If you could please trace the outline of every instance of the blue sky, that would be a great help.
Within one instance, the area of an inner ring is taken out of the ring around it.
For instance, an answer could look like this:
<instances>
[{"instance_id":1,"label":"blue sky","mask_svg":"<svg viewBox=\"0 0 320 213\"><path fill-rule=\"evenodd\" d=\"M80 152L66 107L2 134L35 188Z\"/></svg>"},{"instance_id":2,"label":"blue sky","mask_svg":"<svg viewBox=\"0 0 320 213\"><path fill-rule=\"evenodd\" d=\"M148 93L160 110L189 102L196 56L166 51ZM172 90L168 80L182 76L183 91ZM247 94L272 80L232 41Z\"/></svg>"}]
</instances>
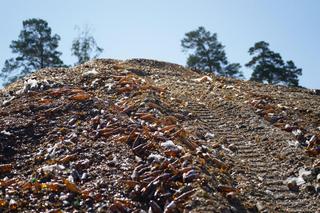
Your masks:
<instances>
[{"instance_id":1,"label":"blue sky","mask_svg":"<svg viewBox=\"0 0 320 213\"><path fill-rule=\"evenodd\" d=\"M33 0L8 0L0 2L1 11L0 16L1 31L0 42L0 67L2 67L5 59L12 57L9 47L11 41L17 39L22 26L22 21L29 18L41 18L46 20L54 33L60 34L61 38L59 49L63 53L62 58L67 65L75 63L75 58L71 56L70 49L72 41L77 35L76 26L89 26L99 46L104 47L103 58L127 59L132 58L149 58L167 61L184 65L186 61L187 55L181 51L180 41L186 32L193 30L200 26L204 26L207 30L217 33L219 41L223 44L230 62L239 62L242 66L250 60L248 50L255 42L263 40L269 43L271 49L281 54L284 60L293 60L297 67L303 68L303 74L300 78L300 85L310 88L320 88L320 0L196 0L116 0L112 1L102 0L57 0L53 1ZM251 74L250 70L243 68L246 77L249 78Z\"/></svg>"}]
</instances>

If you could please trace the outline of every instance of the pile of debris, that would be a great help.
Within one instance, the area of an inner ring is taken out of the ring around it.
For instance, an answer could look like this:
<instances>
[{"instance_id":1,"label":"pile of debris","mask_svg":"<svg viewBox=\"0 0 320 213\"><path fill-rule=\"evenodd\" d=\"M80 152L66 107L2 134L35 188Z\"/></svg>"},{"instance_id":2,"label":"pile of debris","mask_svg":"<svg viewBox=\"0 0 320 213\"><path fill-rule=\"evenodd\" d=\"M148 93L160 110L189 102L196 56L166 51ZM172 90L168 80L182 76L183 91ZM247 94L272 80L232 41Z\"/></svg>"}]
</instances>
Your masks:
<instances>
[{"instance_id":1,"label":"pile of debris","mask_svg":"<svg viewBox=\"0 0 320 213\"><path fill-rule=\"evenodd\" d=\"M299 149L305 149L308 165L313 165L312 176L310 170L294 170L296 176L288 177L287 183L290 189L296 190L307 175L314 187L314 197L319 196L319 163L316 159L320 152L320 120L316 110L306 115L300 109L290 111L296 98L287 99L288 103L277 102L277 96L263 96L263 92L253 91L254 83L203 75L174 64L142 59L135 59L126 61L108 60L95 60L73 68L43 69L12 84L0 91L0 188L0 211L49 211L54 212L67 211L102 212L181 212L185 211L204 212L258 212L261 208L254 198L241 188L237 175L235 154L238 148L233 144L226 146L224 137L220 137L189 107L191 102L207 102L208 107L217 103L223 99L246 106L251 106L253 111L272 125L286 132L292 132L298 142L291 142ZM319 97L309 94L318 101ZM307 89L296 92L306 93ZM210 99L210 94L218 96Z\"/></svg>"}]
</instances>

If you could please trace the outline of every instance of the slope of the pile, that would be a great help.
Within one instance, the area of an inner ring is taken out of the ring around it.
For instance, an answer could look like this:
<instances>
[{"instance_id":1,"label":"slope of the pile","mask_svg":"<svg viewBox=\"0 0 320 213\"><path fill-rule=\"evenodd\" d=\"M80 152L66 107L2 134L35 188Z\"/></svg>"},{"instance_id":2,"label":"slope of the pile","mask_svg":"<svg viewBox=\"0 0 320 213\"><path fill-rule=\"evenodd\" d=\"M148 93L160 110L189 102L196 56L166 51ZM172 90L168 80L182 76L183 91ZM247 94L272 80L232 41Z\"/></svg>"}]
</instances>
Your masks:
<instances>
[{"instance_id":1,"label":"slope of the pile","mask_svg":"<svg viewBox=\"0 0 320 213\"><path fill-rule=\"evenodd\" d=\"M265 85L249 82L203 75L174 64L150 60L136 59L127 61L107 60L97 60L69 69L43 69L1 90L0 99L0 187L0 211L54 211L58 210L92 212L130 212L134 211L165 212L252 212L265 211L278 212L285 211L316 212L319 207L319 169L320 98L308 90Z\"/></svg>"},{"instance_id":2,"label":"slope of the pile","mask_svg":"<svg viewBox=\"0 0 320 213\"><path fill-rule=\"evenodd\" d=\"M38 211L79 210L85 212L96 211L127 212L143 210L154 212L173 212L195 209L200 206L204 211L223 211L229 209L255 209L254 205L247 204L239 196L230 196L236 193L235 184L229 173L229 166L225 163L222 155L207 145L214 141L209 131L206 135L199 134L194 126L188 123L193 117L184 107L184 101L171 96L169 87L157 85L157 81L163 76L189 75L195 77L199 76L179 66L160 62L139 60L125 62L110 60L98 60L70 69L47 69L41 70L13 84L1 91L0 130L1 149L0 182L2 190L0 194L0 211ZM225 197L229 192L230 200Z\"/></svg>"},{"instance_id":3,"label":"slope of the pile","mask_svg":"<svg viewBox=\"0 0 320 213\"><path fill-rule=\"evenodd\" d=\"M320 208L319 200L320 186L320 162L319 158L320 152L320 98L315 91L297 88L289 88L282 86L274 86L223 78L200 78L196 79L192 78L171 77L162 80L163 85L172 88L171 95L186 101L186 108L193 112L198 120L194 125L201 123L216 135L215 139L219 141L219 146L224 148L227 157L231 162L231 174L236 183L240 194L249 199L256 205L259 211L278 212L318 212Z\"/></svg>"}]
</instances>

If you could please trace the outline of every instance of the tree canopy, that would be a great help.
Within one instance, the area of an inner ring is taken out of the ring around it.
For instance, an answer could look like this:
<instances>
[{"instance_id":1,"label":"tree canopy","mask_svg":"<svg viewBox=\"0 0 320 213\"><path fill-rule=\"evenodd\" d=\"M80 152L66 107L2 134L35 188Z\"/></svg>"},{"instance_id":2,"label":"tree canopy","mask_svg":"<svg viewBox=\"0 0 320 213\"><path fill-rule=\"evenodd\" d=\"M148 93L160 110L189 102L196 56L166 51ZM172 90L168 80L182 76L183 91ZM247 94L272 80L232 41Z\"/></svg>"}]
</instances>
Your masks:
<instances>
[{"instance_id":1,"label":"tree canopy","mask_svg":"<svg viewBox=\"0 0 320 213\"><path fill-rule=\"evenodd\" d=\"M228 61L224 50L224 46L218 41L216 32L212 34L203 27L199 27L197 30L191 31L185 34L185 37L181 40L181 45L186 52L191 50L192 52L188 57L187 62L187 66L191 68L197 69L203 71L214 73L225 76L234 77L239 77L243 76L239 69L241 68L241 64L232 64L228 65Z\"/></svg>"},{"instance_id":2,"label":"tree canopy","mask_svg":"<svg viewBox=\"0 0 320 213\"><path fill-rule=\"evenodd\" d=\"M60 57L62 53L57 51L58 43L61 37L56 34L52 35L51 28L49 27L47 22L41 19L33 19L35 18L23 21L23 28L20 33L18 39L12 41L10 47L13 53L18 55L16 57L6 60L4 66L2 70L1 76L3 79L11 81L19 76L25 75L35 70L47 67L59 67L64 65ZM13 71L19 72L18 74L8 79L8 78Z\"/></svg>"},{"instance_id":3,"label":"tree canopy","mask_svg":"<svg viewBox=\"0 0 320 213\"><path fill-rule=\"evenodd\" d=\"M79 33L78 37L73 40L72 45L71 51L73 55L77 57L77 61L76 64L81 64L85 62L90 60L90 59L98 57L103 51L103 49L99 47L98 46L94 38L90 33L90 30L87 28L81 32L79 29Z\"/></svg>"},{"instance_id":4,"label":"tree canopy","mask_svg":"<svg viewBox=\"0 0 320 213\"><path fill-rule=\"evenodd\" d=\"M250 80L252 80L263 83L276 84L283 84L289 86L298 86L299 84L298 76L302 74L302 70L296 67L293 61L284 62L280 54L273 51L269 49L269 43L261 41L254 44L254 46L249 49L249 54L254 57L245 65L248 67L252 68L253 72Z\"/></svg>"}]
</instances>

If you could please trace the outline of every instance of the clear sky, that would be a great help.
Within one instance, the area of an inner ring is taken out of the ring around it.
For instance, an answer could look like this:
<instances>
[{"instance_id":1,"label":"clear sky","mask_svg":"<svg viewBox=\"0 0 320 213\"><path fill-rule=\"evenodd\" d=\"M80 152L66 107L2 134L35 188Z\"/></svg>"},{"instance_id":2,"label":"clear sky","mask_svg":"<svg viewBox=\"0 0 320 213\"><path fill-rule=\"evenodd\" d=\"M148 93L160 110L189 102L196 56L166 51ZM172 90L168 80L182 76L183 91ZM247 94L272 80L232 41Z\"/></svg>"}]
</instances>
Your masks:
<instances>
[{"instance_id":1,"label":"clear sky","mask_svg":"<svg viewBox=\"0 0 320 213\"><path fill-rule=\"evenodd\" d=\"M67 65L75 63L75 58L71 56L70 49L72 41L77 35L74 25L83 26L87 25L93 29L92 33L100 47L104 48L103 58L127 59L132 58L149 58L167 61L184 65L187 55L181 51L180 41L186 32L193 30L200 26L204 26L207 30L218 33L218 39L223 44L230 62L238 62L243 65L250 60L248 50L255 42L263 40L269 43L271 49L281 54L284 60L293 60L297 67L303 68L303 74L299 81L301 85L310 88L320 88L320 0L134 0L92 0L88 1L80 0L57 0L53 1L35 0L1 0L0 5L1 10L0 17L1 30L0 39L0 67L3 67L4 60L12 56L9 46L12 40L16 40L22 27L22 21L29 18L41 18L47 21L53 32L59 34L61 38L59 49L63 53L62 58ZM250 77L251 71L243 68L246 78Z\"/></svg>"}]
</instances>

